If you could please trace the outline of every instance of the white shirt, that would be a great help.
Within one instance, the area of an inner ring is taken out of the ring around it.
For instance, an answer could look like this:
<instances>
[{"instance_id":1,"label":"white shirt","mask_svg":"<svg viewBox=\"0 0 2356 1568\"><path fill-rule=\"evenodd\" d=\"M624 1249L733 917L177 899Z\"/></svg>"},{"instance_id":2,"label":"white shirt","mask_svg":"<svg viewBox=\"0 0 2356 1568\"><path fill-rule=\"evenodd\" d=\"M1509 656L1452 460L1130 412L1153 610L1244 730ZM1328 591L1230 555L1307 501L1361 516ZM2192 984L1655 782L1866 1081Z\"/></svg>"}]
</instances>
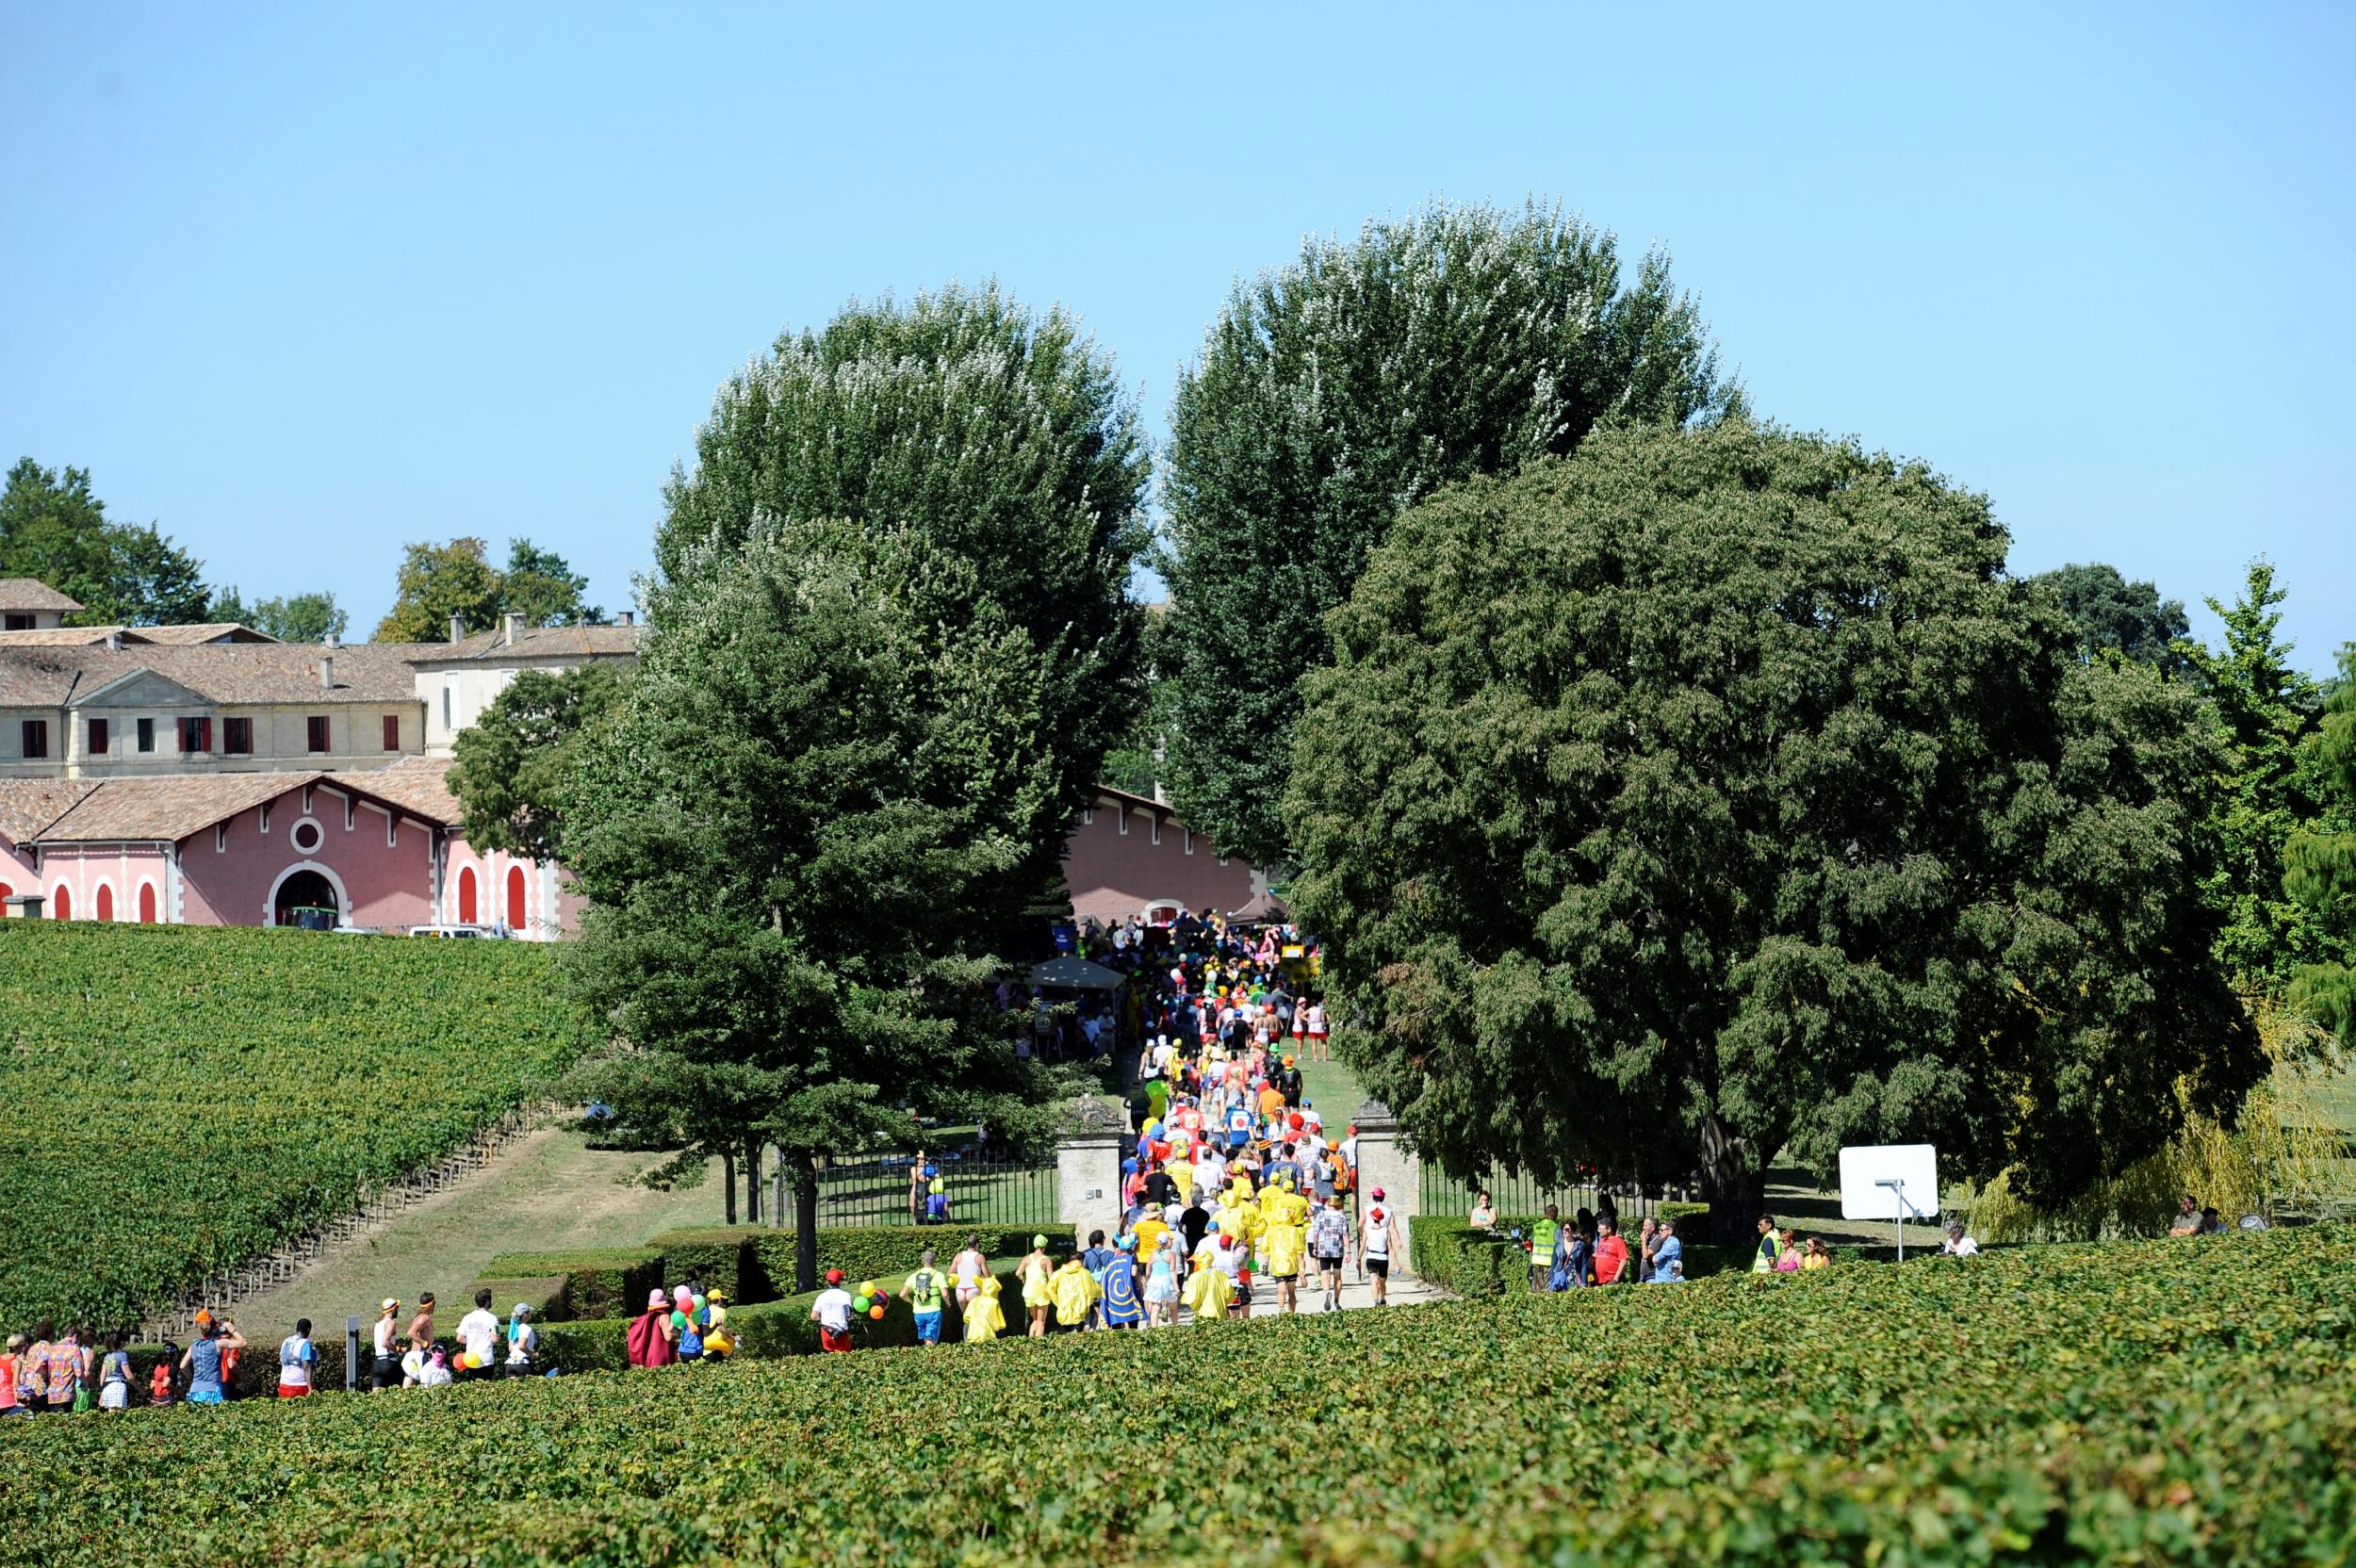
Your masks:
<instances>
[{"instance_id":1,"label":"white shirt","mask_svg":"<svg viewBox=\"0 0 2356 1568\"><path fill-rule=\"evenodd\" d=\"M389 1356L393 1354L393 1344L398 1332L396 1316L388 1315L380 1317L373 1326L372 1335L375 1353L380 1356Z\"/></svg>"},{"instance_id":2,"label":"white shirt","mask_svg":"<svg viewBox=\"0 0 2356 1568\"><path fill-rule=\"evenodd\" d=\"M462 1318L457 1328L457 1336L466 1351L474 1355L482 1365L491 1365L496 1358L496 1349L499 1330L499 1320L487 1310L478 1307Z\"/></svg>"},{"instance_id":3,"label":"white shirt","mask_svg":"<svg viewBox=\"0 0 2356 1568\"><path fill-rule=\"evenodd\" d=\"M847 1332L854 1299L849 1292L839 1287L834 1287L822 1292L813 1303L813 1311L822 1326L836 1332Z\"/></svg>"},{"instance_id":4,"label":"white shirt","mask_svg":"<svg viewBox=\"0 0 2356 1568\"><path fill-rule=\"evenodd\" d=\"M1375 1204L1367 1210L1361 1238L1362 1252L1369 1259L1387 1259L1390 1248L1390 1212L1384 1205Z\"/></svg>"},{"instance_id":5,"label":"white shirt","mask_svg":"<svg viewBox=\"0 0 2356 1568\"><path fill-rule=\"evenodd\" d=\"M1949 1238L1943 1246L1942 1250L1946 1255L1958 1256L1975 1256L1979 1250L1974 1239L1967 1234L1958 1238Z\"/></svg>"}]
</instances>

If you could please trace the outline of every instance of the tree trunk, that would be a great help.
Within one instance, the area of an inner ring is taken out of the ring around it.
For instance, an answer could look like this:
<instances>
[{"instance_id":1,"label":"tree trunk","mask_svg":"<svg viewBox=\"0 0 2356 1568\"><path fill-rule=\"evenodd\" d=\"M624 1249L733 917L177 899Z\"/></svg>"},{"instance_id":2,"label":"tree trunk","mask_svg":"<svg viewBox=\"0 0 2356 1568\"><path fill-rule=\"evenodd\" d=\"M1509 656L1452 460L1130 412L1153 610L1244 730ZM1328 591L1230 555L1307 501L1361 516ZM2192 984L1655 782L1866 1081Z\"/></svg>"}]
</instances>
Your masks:
<instances>
[{"instance_id":1,"label":"tree trunk","mask_svg":"<svg viewBox=\"0 0 2356 1568\"><path fill-rule=\"evenodd\" d=\"M722 1154L724 1168L724 1223L733 1227L738 1221L738 1196L735 1182L736 1162L732 1152L723 1150Z\"/></svg>"},{"instance_id":2,"label":"tree trunk","mask_svg":"<svg viewBox=\"0 0 2356 1568\"><path fill-rule=\"evenodd\" d=\"M818 1285L817 1241L819 1187L813 1157L806 1152L796 1152L792 1157L794 1172L795 1258L796 1294L814 1291Z\"/></svg>"},{"instance_id":3,"label":"tree trunk","mask_svg":"<svg viewBox=\"0 0 2356 1568\"><path fill-rule=\"evenodd\" d=\"M1710 1241L1714 1244L1746 1250L1756 1238L1756 1223L1763 1208L1765 1173L1762 1166L1754 1161L1750 1145L1716 1116L1705 1118L1700 1132L1701 1174L1704 1197L1710 1204Z\"/></svg>"},{"instance_id":4,"label":"tree trunk","mask_svg":"<svg viewBox=\"0 0 2356 1568\"><path fill-rule=\"evenodd\" d=\"M772 1225L781 1224L787 1212L787 1197L789 1182L789 1165L781 1156L775 1168L771 1197L770 1220Z\"/></svg>"},{"instance_id":5,"label":"tree trunk","mask_svg":"<svg viewBox=\"0 0 2356 1568\"><path fill-rule=\"evenodd\" d=\"M759 1139L748 1139L745 1150L744 1169L744 1217L746 1224L757 1225L761 1222L761 1147Z\"/></svg>"}]
</instances>

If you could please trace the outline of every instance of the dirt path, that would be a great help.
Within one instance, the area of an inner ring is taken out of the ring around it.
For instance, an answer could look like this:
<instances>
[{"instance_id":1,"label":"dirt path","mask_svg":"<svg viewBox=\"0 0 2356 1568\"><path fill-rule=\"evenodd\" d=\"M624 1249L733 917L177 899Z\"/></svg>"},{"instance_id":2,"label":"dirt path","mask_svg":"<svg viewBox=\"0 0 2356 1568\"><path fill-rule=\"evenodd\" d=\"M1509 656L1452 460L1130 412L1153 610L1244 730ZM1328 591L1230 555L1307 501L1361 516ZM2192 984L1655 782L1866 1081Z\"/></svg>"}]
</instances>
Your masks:
<instances>
[{"instance_id":1,"label":"dirt path","mask_svg":"<svg viewBox=\"0 0 2356 1568\"><path fill-rule=\"evenodd\" d=\"M268 1345L289 1332L297 1317L309 1316L319 1337L341 1334L345 1315L371 1319L378 1301L389 1295L411 1304L423 1290L434 1291L451 1323L467 1309L465 1295L484 1264L498 1252L634 1246L665 1228L719 1223L722 1195L716 1179L692 1190L660 1193L624 1182L661 1158L655 1154L592 1152L574 1134L541 1128L523 1135L466 1180L424 1200L378 1231L312 1263L288 1282L247 1300L234 1314L248 1338Z\"/></svg>"}]
</instances>

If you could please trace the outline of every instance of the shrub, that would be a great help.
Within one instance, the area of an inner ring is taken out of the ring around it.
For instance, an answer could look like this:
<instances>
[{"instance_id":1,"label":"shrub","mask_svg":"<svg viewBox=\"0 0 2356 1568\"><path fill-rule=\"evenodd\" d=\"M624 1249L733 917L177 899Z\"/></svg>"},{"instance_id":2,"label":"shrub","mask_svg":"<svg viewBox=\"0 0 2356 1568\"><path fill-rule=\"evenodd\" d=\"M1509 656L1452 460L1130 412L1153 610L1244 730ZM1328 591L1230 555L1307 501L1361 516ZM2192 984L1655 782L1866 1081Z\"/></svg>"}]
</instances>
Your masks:
<instances>
[{"instance_id":1,"label":"shrub","mask_svg":"<svg viewBox=\"0 0 2356 1568\"><path fill-rule=\"evenodd\" d=\"M650 1247L542 1253L510 1253L496 1255L485 1266L481 1282L550 1277L561 1279L561 1309L565 1318L601 1318L641 1311L648 1292L667 1284L662 1252Z\"/></svg>"}]
</instances>

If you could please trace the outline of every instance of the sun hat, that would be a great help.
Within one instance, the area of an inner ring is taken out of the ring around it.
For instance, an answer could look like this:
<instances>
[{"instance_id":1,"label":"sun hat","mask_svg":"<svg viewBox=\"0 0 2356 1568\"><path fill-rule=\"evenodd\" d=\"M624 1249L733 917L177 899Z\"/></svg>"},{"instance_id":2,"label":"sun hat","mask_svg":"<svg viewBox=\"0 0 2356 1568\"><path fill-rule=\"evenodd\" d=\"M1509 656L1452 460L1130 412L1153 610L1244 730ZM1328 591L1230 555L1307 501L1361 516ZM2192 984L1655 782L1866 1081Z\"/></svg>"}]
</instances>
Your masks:
<instances>
[{"instance_id":1,"label":"sun hat","mask_svg":"<svg viewBox=\"0 0 2356 1568\"><path fill-rule=\"evenodd\" d=\"M511 1317L521 1318L530 1316L532 1312L532 1306L525 1302L518 1302L514 1305L511 1314Z\"/></svg>"},{"instance_id":2,"label":"sun hat","mask_svg":"<svg viewBox=\"0 0 2356 1568\"><path fill-rule=\"evenodd\" d=\"M649 1291L647 1301L647 1310L652 1311L663 1309L669 1304L669 1298L659 1287Z\"/></svg>"},{"instance_id":3,"label":"sun hat","mask_svg":"<svg viewBox=\"0 0 2356 1568\"><path fill-rule=\"evenodd\" d=\"M401 1304L398 1298L387 1298L381 1302L380 1315L398 1312Z\"/></svg>"},{"instance_id":4,"label":"sun hat","mask_svg":"<svg viewBox=\"0 0 2356 1568\"><path fill-rule=\"evenodd\" d=\"M1382 1187L1378 1186L1372 1189L1371 1197L1375 1200L1380 1200L1385 1198L1385 1190Z\"/></svg>"}]
</instances>

